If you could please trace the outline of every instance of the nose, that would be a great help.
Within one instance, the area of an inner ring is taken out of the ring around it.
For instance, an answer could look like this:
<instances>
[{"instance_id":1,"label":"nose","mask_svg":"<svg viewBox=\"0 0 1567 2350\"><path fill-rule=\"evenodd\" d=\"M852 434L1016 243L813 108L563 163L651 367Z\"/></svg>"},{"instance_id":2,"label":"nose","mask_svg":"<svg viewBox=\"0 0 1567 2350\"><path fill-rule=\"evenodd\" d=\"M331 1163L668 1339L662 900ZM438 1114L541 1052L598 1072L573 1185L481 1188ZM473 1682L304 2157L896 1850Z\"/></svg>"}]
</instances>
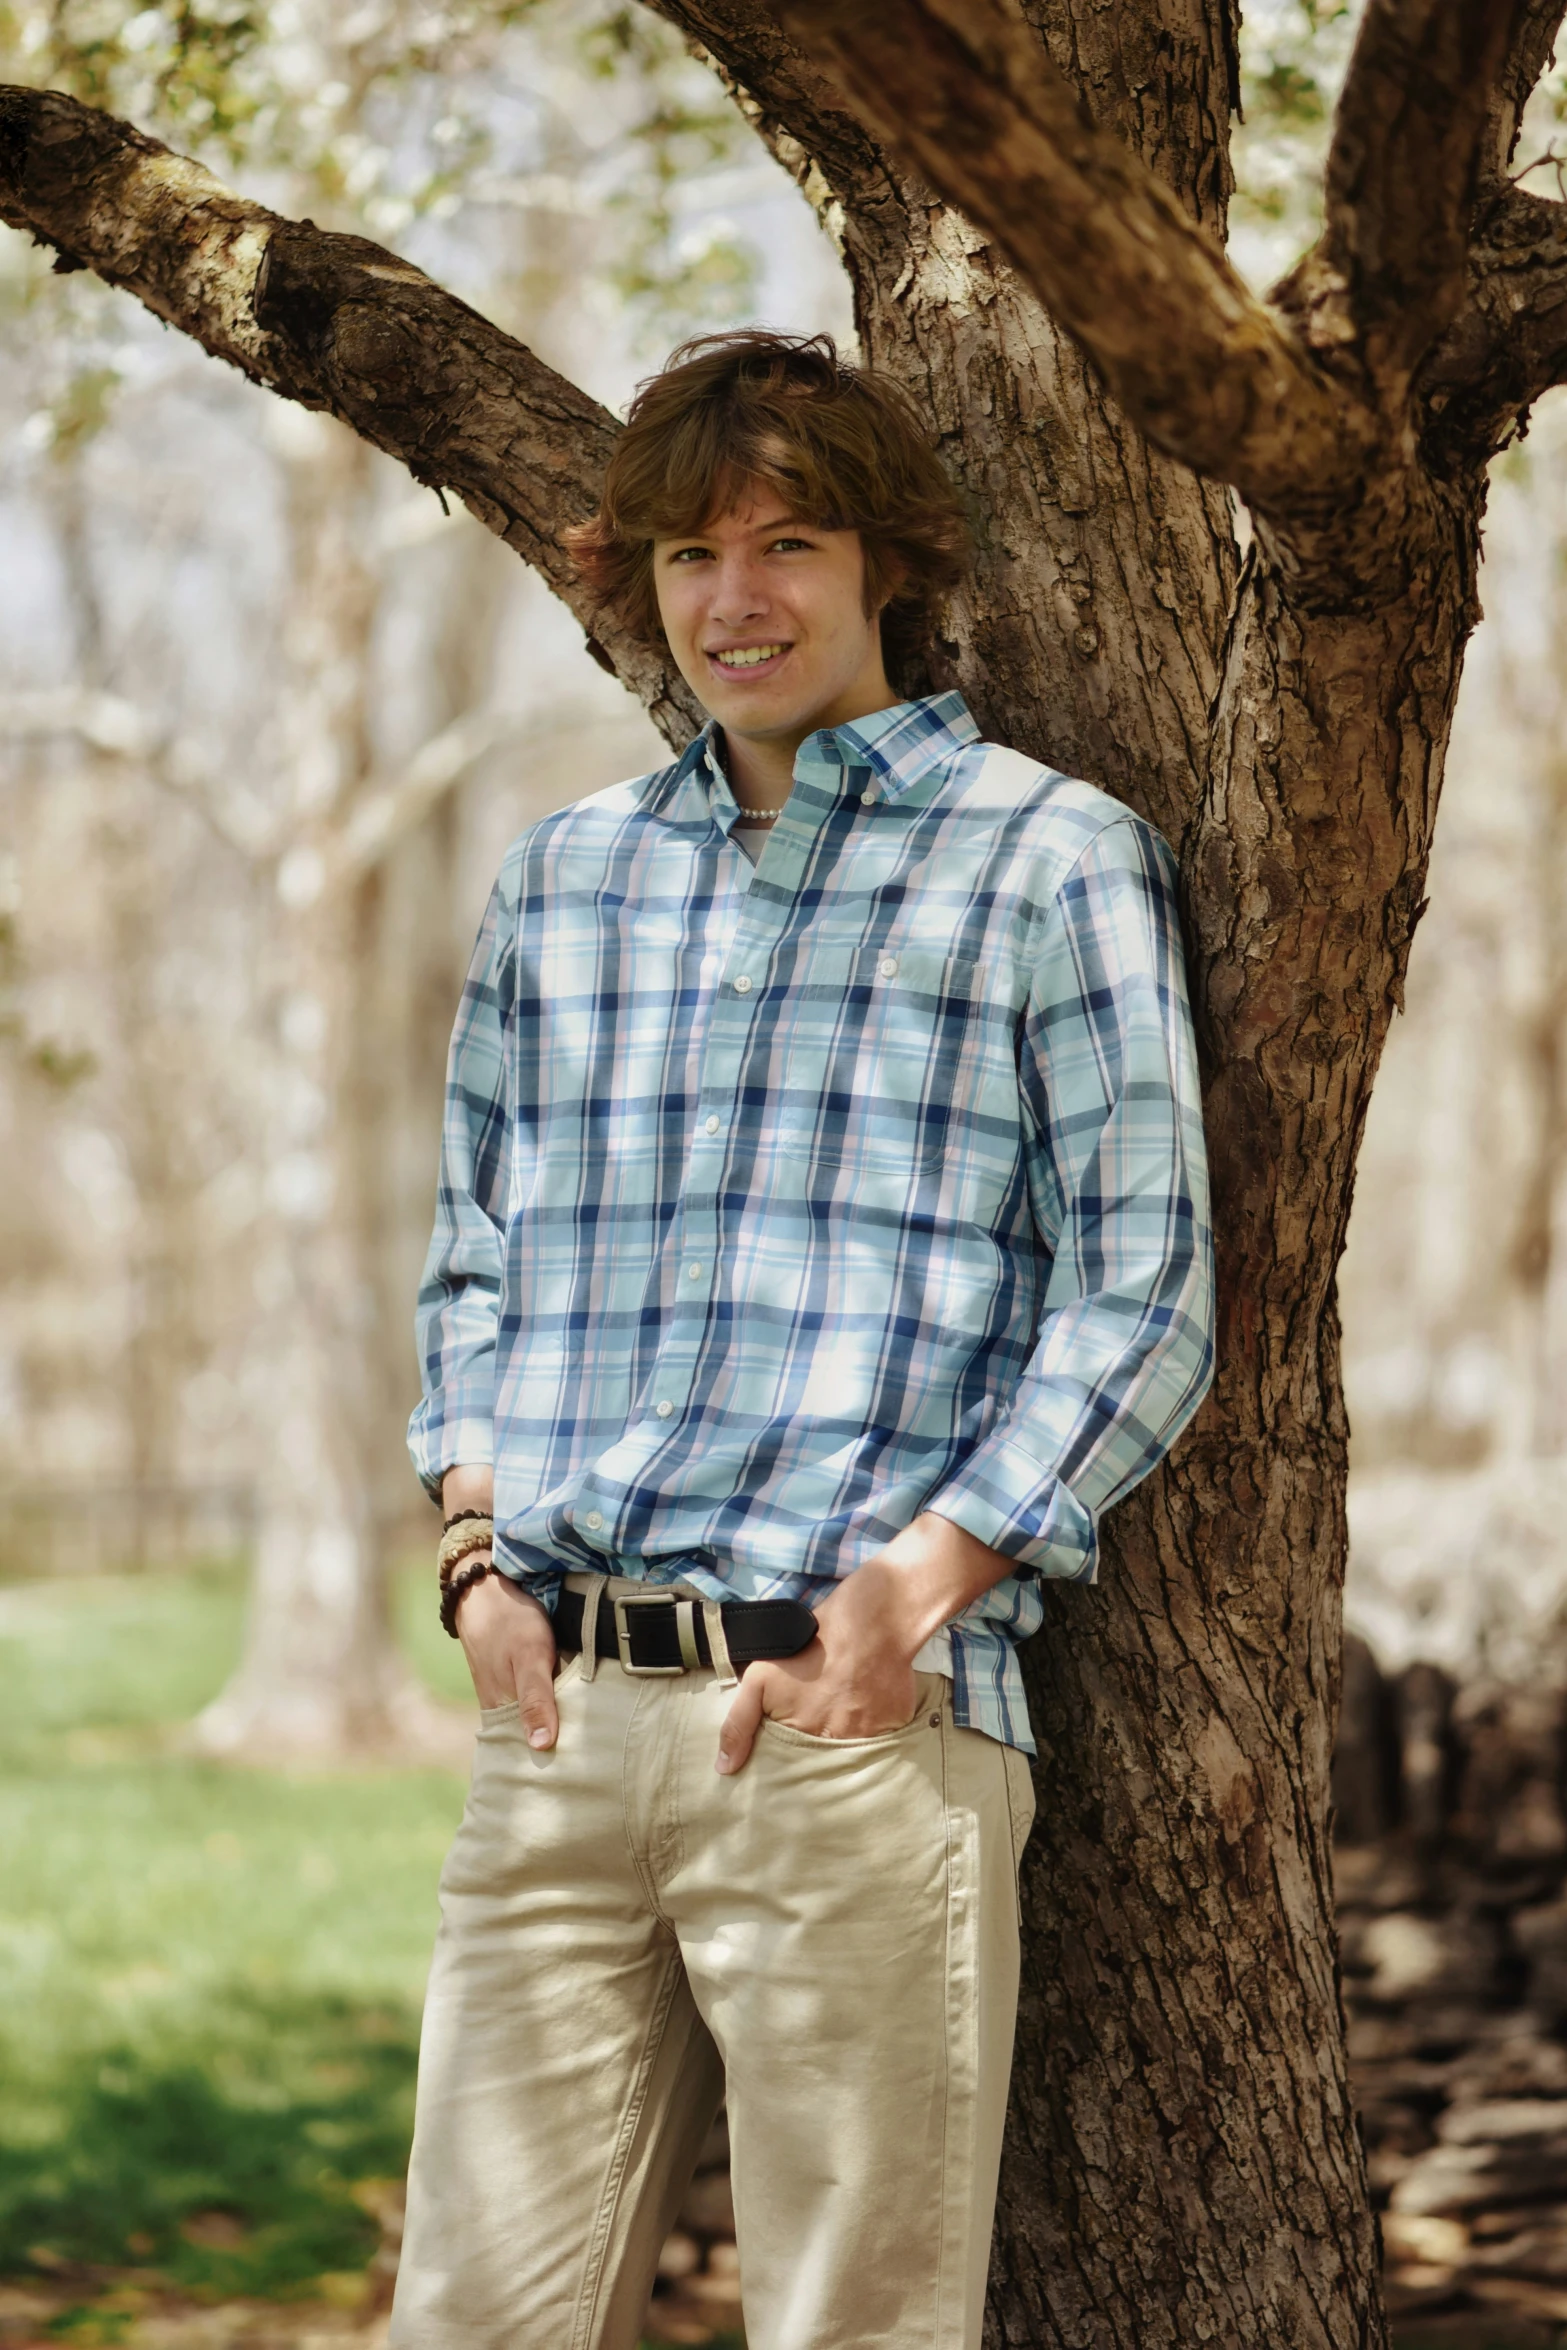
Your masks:
<instances>
[{"instance_id":1,"label":"nose","mask_svg":"<svg viewBox=\"0 0 1567 2350\"><path fill-rule=\"evenodd\" d=\"M765 568L748 550L731 548L723 554L712 580L711 618L717 626L733 629L755 622L767 611L769 599Z\"/></svg>"}]
</instances>

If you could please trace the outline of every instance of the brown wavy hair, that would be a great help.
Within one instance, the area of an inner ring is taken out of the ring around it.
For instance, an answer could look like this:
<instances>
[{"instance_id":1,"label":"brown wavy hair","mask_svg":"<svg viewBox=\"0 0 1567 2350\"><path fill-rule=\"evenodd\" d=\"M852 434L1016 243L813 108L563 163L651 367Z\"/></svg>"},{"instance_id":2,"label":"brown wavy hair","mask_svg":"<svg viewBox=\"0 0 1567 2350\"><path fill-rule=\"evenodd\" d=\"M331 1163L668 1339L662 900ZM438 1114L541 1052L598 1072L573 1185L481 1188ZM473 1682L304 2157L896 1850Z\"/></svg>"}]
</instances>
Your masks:
<instances>
[{"instance_id":1,"label":"brown wavy hair","mask_svg":"<svg viewBox=\"0 0 1567 2350\"><path fill-rule=\"evenodd\" d=\"M772 487L795 517L822 529L854 529L864 545L866 612L881 611L883 657L890 678L901 692L916 689L944 600L969 566L972 543L963 510L913 399L895 382L844 360L827 334L802 337L752 330L695 338L676 350L661 372L641 383L610 459L598 514L564 533L567 549L596 598L647 644L663 645L652 570L653 539L699 531L756 485Z\"/></svg>"}]
</instances>

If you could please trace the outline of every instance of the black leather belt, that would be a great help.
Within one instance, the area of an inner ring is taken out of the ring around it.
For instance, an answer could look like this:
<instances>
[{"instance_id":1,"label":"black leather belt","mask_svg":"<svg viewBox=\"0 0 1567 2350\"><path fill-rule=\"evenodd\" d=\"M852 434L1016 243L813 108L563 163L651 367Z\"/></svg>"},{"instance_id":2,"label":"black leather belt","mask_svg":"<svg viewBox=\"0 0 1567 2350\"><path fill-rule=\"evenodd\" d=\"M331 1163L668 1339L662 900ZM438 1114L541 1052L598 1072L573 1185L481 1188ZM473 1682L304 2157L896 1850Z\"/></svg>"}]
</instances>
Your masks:
<instances>
[{"instance_id":1,"label":"black leather belt","mask_svg":"<svg viewBox=\"0 0 1567 2350\"><path fill-rule=\"evenodd\" d=\"M616 1596L605 1590L599 1601L594 1644L598 1656L615 1659L632 1675L676 1674L713 1663L702 1602L679 1598L667 1591L653 1590ZM793 1601L741 1601L722 1604L721 1620L731 1663L738 1669L751 1662L793 1656L805 1649L816 1635L815 1615L804 1603ZM585 1602L583 1595L563 1588L557 1600L554 1617L556 1645L563 1654L580 1652Z\"/></svg>"}]
</instances>

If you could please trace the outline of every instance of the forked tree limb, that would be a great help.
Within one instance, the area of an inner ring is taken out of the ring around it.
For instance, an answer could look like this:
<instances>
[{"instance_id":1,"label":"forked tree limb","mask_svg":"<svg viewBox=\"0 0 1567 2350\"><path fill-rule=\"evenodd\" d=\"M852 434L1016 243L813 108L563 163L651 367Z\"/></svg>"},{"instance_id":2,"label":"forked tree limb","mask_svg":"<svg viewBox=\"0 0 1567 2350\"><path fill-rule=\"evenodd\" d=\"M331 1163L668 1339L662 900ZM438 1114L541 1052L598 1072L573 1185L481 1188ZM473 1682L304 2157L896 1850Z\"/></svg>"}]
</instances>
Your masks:
<instances>
[{"instance_id":1,"label":"forked tree limb","mask_svg":"<svg viewBox=\"0 0 1567 2350\"><path fill-rule=\"evenodd\" d=\"M671 741L686 740L701 716L672 665L594 611L560 544L564 528L592 512L618 426L610 413L514 339L408 262L369 242L289 220L228 190L205 167L177 155L132 126L57 92L0 85L0 219L57 250L56 269L87 267L256 381L291 400L336 416L431 487L449 491L548 580Z\"/></svg>"},{"instance_id":2,"label":"forked tree limb","mask_svg":"<svg viewBox=\"0 0 1567 2350\"><path fill-rule=\"evenodd\" d=\"M1166 186L1117 138L1092 127L1074 90L1009 0L693 0L658 0L662 12L738 75L781 148L790 142L863 222L885 209L889 234L902 233L907 192L889 156L920 173L989 233L1096 360L1130 417L1168 453L1241 489L1300 578L1362 591L1413 511L1397 450L1402 420L1362 393L1364 329L1344 303L1382 318L1404 360L1452 313L1454 251L1463 292L1465 223L1450 188L1428 253L1407 194L1372 155L1377 91L1402 108L1393 142L1414 177L1412 153L1429 136L1465 195L1478 172L1493 91L1541 63L1553 14L1536 0L1374 0L1335 149L1335 226L1272 308L1251 295ZM451 489L560 593L672 742L684 740L701 716L671 665L592 609L560 546L565 525L592 511L617 426L605 410L477 312L382 247L280 218L128 125L56 92L0 88L0 217L58 249L58 267L86 266L281 395L334 414L433 486ZM1426 372L1451 451L1473 460L1482 426L1504 437L1518 408L1561 373L1558 209L1510 192L1479 211L1497 224L1467 263L1468 302ZM1366 220L1389 202L1398 213L1372 236Z\"/></svg>"},{"instance_id":3,"label":"forked tree limb","mask_svg":"<svg viewBox=\"0 0 1567 2350\"><path fill-rule=\"evenodd\" d=\"M809 192L864 211L892 198L892 176L887 157L868 126L847 106L836 82L790 40L769 0L645 0L652 12L671 25L722 77L771 151L798 180L816 182Z\"/></svg>"},{"instance_id":4,"label":"forked tree limb","mask_svg":"<svg viewBox=\"0 0 1567 2350\"><path fill-rule=\"evenodd\" d=\"M1527 0L1368 0L1337 110L1325 177L1325 233L1306 270L1316 287L1335 286L1349 346L1375 382L1386 413L1400 413L1415 368L1457 315L1465 297L1468 241L1492 100L1529 13Z\"/></svg>"},{"instance_id":5,"label":"forked tree limb","mask_svg":"<svg viewBox=\"0 0 1567 2350\"><path fill-rule=\"evenodd\" d=\"M1448 450L1461 462L1469 452L1495 449L1519 428L1533 402L1546 390L1567 381L1567 204L1510 187L1491 206L1483 206L1471 241L1469 293L1463 311L1422 368L1418 387L1431 420L1427 431L1434 455Z\"/></svg>"},{"instance_id":6,"label":"forked tree limb","mask_svg":"<svg viewBox=\"0 0 1567 2350\"><path fill-rule=\"evenodd\" d=\"M1514 15L1511 39L1492 91L1486 137L1482 146L1481 169L1487 180L1499 180L1513 157L1526 104L1552 56L1567 7L1562 0L1524 0Z\"/></svg>"},{"instance_id":7,"label":"forked tree limb","mask_svg":"<svg viewBox=\"0 0 1567 2350\"><path fill-rule=\"evenodd\" d=\"M1286 523L1297 515L1313 520L1354 499L1370 465L1386 453L1386 426L1368 405L1324 371L1285 320L1253 296L1160 180L1117 137L1093 128L1075 91L1007 0L778 0L776 14L801 45L836 76L858 113L1005 252L1054 315L1090 352L1126 412L1151 441L1198 470L1234 484L1258 511Z\"/></svg>"}]
</instances>

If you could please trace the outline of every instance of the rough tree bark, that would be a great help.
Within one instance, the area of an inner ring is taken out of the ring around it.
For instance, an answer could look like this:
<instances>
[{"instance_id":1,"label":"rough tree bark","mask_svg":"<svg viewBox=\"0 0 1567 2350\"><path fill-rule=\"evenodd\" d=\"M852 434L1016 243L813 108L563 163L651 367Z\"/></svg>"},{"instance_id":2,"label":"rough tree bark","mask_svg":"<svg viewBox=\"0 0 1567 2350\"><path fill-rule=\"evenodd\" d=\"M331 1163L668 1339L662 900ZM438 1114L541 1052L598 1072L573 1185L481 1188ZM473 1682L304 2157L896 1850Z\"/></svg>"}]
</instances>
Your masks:
<instances>
[{"instance_id":1,"label":"rough tree bark","mask_svg":"<svg viewBox=\"0 0 1567 2350\"><path fill-rule=\"evenodd\" d=\"M1213 1398L1171 1464L1110 1520L1101 1588L1057 1592L1028 1666L1042 1748L1040 1819L1024 1874L1029 1951L989 2322L996 2342L1116 2350L1210 2344L1365 2350L1386 2340L1335 1978L1326 1792L1338 1679L1345 1450L1333 1284L1369 1092L1417 917L1475 579L1487 460L1567 369L1567 209L1507 185L1519 118L1564 11L1550 0L1370 0L1334 133L1322 241L1266 303L1251 297L1222 258L1237 29L1232 0L660 0L817 205L845 260L866 352L917 388L975 517L981 561L937 654L933 683L961 683L987 730L1119 792L1162 825L1182 857L1223 1261L1221 1364ZM286 396L330 409L464 500L569 599L558 530L590 506L614 423L421 274L372 247L276 220L128 129L53 95L0 94L0 215L94 269ZM677 742L692 712L666 665L605 629L599 648ZM1227 483L1250 509L1250 548L1238 556Z\"/></svg>"}]
</instances>

